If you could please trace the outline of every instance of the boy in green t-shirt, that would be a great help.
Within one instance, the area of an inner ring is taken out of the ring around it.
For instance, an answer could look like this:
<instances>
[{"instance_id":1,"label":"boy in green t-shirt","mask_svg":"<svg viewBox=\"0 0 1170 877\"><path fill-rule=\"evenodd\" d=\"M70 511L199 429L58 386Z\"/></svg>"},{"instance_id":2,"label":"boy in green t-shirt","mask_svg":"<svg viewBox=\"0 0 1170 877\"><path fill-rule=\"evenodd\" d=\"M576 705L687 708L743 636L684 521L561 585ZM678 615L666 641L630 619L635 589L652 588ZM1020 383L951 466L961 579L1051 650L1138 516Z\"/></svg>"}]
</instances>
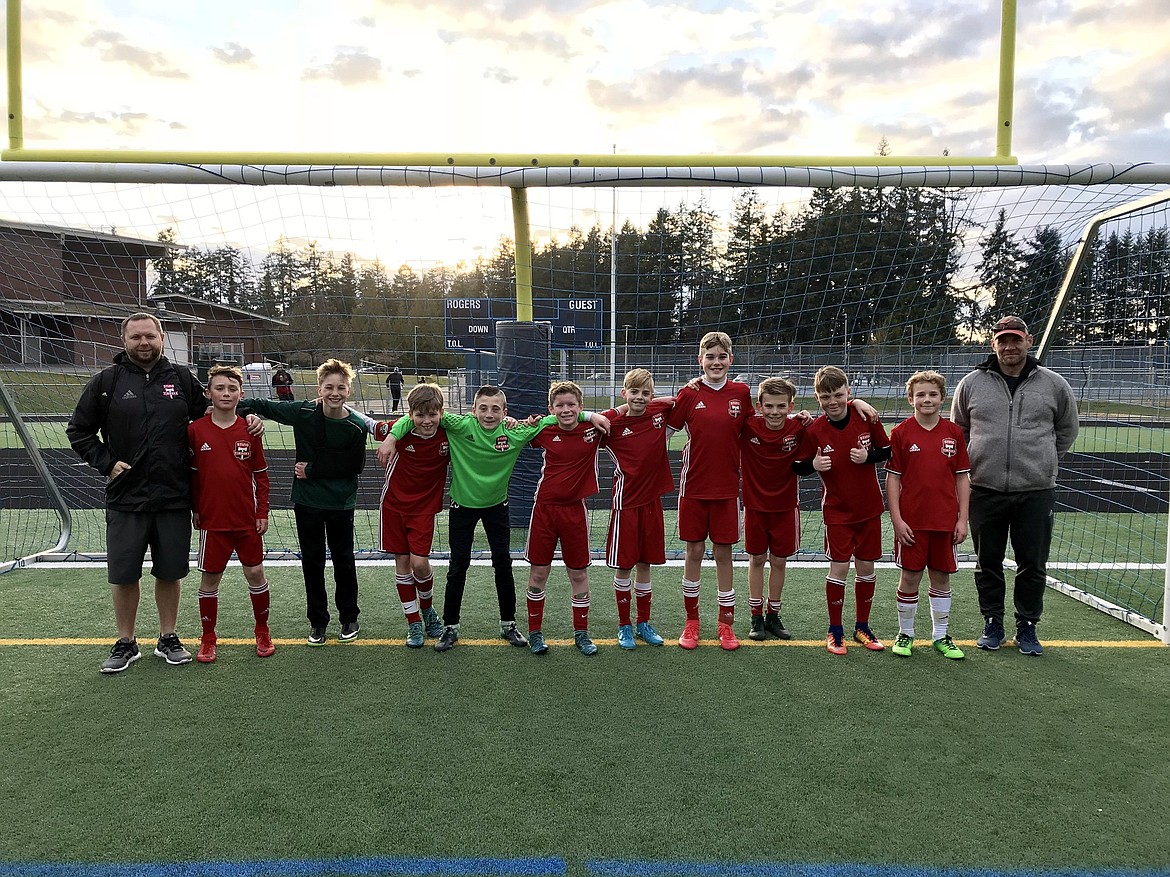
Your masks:
<instances>
[{"instance_id":1,"label":"boy in green t-shirt","mask_svg":"<svg viewBox=\"0 0 1170 877\"><path fill-rule=\"evenodd\" d=\"M524 446L544 428L557 422L554 415L544 417L535 425L518 424L506 427L507 403L503 389L487 384L476 391L471 415L444 413L439 423L449 437L452 474L449 519L450 558L444 595L444 631L434 649L447 652L459 639L460 612L476 523L482 522L490 549L500 615L501 636L515 647L526 647L528 642L515 626L516 596L509 543L508 486L516 460ZM376 452L380 464L385 465L394 452L395 443L412 429L410 417L399 420ZM608 432L608 420L600 415L582 412L580 420L589 420L603 432Z\"/></svg>"},{"instance_id":2,"label":"boy in green t-shirt","mask_svg":"<svg viewBox=\"0 0 1170 877\"><path fill-rule=\"evenodd\" d=\"M325 583L326 545L333 560L336 606L342 627L338 640L346 644L358 637L358 587L354 549L354 515L359 475L364 468L367 433L366 419L346 406L354 373L349 364L330 358L317 369L318 399L286 402L263 399L243 399L240 407L293 428L296 460L292 497L301 555L310 629L308 645L324 646L330 617Z\"/></svg>"}]
</instances>

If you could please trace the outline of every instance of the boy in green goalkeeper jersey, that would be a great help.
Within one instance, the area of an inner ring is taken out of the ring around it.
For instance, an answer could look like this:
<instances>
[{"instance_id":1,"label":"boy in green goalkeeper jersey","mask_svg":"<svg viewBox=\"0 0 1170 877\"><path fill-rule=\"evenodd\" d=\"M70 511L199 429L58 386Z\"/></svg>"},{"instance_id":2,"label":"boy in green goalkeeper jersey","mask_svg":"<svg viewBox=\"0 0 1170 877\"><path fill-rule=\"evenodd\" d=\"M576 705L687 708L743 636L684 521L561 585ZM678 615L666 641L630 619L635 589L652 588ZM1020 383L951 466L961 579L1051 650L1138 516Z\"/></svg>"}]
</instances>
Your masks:
<instances>
[{"instance_id":1,"label":"boy in green goalkeeper jersey","mask_svg":"<svg viewBox=\"0 0 1170 877\"><path fill-rule=\"evenodd\" d=\"M543 429L558 422L552 414L533 425L522 424L506 425L507 409L506 395L501 388L487 384L476 391L471 415L444 413L439 423L449 437L452 472L449 518L450 561L444 595L444 632L435 647L438 652L451 649L459 638L460 613L476 523L481 522L489 544L500 613L501 636L514 646L525 647L528 642L515 626L516 598L509 542L508 486L519 452ZM395 442L413 428L409 417L399 420L377 450L378 462L384 467L394 453ZM582 412L579 419L591 422L603 432L608 432L609 421L600 414Z\"/></svg>"}]
</instances>

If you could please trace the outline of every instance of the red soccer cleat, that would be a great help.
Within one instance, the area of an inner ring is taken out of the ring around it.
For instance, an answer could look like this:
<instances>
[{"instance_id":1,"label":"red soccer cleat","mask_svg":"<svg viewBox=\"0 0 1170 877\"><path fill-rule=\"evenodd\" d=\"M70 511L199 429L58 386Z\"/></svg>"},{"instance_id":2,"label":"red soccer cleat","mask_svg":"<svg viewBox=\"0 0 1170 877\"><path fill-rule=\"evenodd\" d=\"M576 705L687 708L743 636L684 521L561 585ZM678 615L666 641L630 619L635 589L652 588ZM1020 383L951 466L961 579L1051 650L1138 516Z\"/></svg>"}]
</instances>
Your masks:
<instances>
[{"instance_id":1,"label":"red soccer cleat","mask_svg":"<svg viewBox=\"0 0 1170 877\"><path fill-rule=\"evenodd\" d=\"M721 648L727 651L732 651L738 649L740 644L731 625L726 623L720 622L717 628L717 633Z\"/></svg>"},{"instance_id":2,"label":"red soccer cleat","mask_svg":"<svg viewBox=\"0 0 1170 877\"><path fill-rule=\"evenodd\" d=\"M835 655L844 655L848 652L844 643L843 633L839 627L836 630L830 629L826 639L826 643L828 652Z\"/></svg>"},{"instance_id":3,"label":"red soccer cleat","mask_svg":"<svg viewBox=\"0 0 1170 877\"><path fill-rule=\"evenodd\" d=\"M863 645L867 650L874 651L884 651L885 645L881 642L867 625L858 625L855 630L853 639Z\"/></svg>"},{"instance_id":4,"label":"red soccer cleat","mask_svg":"<svg viewBox=\"0 0 1170 877\"><path fill-rule=\"evenodd\" d=\"M217 642L215 638L202 638L196 658L199 663L210 663L215 662L217 657L216 648Z\"/></svg>"},{"instance_id":5,"label":"red soccer cleat","mask_svg":"<svg viewBox=\"0 0 1170 877\"><path fill-rule=\"evenodd\" d=\"M256 643L256 653L258 657L268 657L274 654L275 650L269 629L265 627L256 631L255 635Z\"/></svg>"},{"instance_id":6,"label":"red soccer cleat","mask_svg":"<svg viewBox=\"0 0 1170 877\"><path fill-rule=\"evenodd\" d=\"M689 650L693 650L697 647L699 640L700 628L700 624L698 620L687 620L678 641L680 647Z\"/></svg>"}]
</instances>

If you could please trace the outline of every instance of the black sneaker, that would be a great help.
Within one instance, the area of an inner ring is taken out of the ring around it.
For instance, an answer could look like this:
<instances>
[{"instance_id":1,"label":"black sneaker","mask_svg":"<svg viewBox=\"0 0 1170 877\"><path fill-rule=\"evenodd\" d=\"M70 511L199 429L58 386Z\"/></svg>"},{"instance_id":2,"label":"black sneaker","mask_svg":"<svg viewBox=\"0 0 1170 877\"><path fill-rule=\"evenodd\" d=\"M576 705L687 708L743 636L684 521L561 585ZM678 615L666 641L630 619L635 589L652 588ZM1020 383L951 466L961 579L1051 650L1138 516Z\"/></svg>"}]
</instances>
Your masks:
<instances>
[{"instance_id":1,"label":"black sneaker","mask_svg":"<svg viewBox=\"0 0 1170 877\"><path fill-rule=\"evenodd\" d=\"M175 665L185 664L192 661L192 655L185 649L176 633L172 633L159 637L154 653L156 656L164 658L168 664Z\"/></svg>"},{"instance_id":2,"label":"black sneaker","mask_svg":"<svg viewBox=\"0 0 1170 877\"><path fill-rule=\"evenodd\" d=\"M985 627L983 633L976 642L977 647L983 650L997 650L1001 647L1006 635L1002 622L992 616L985 619Z\"/></svg>"},{"instance_id":3,"label":"black sneaker","mask_svg":"<svg viewBox=\"0 0 1170 877\"><path fill-rule=\"evenodd\" d=\"M359 623L355 621L343 625L341 631L338 636L338 641L342 643L347 643L352 642L357 639L359 631Z\"/></svg>"},{"instance_id":4,"label":"black sneaker","mask_svg":"<svg viewBox=\"0 0 1170 877\"><path fill-rule=\"evenodd\" d=\"M515 647L528 647L528 641L518 630L514 621L506 624L502 624L501 635L508 643Z\"/></svg>"},{"instance_id":5,"label":"black sneaker","mask_svg":"<svg viewBox=\"0 0 1170 877\"><path fill-rule=\"evenodd\" d=\"M1034 622L1022 622L1017 625L1016 643L1021 654L1039 656L1043 654L1043 648L1036 634Z\"/></svg>"},{"instance_id":6,"label":"black sneaker","mask_svg":"<svg viewBox=\"0 0 1170 877\"><path fill-rule=\"evenodd\" d=\"M764 627L764 620L762 615L750 615L750 629L747 637L752 640L758 641L766 639L766 633Z\"/></svg>"},{"instance_id":7,"label":"black sneaker","mask_svg":"<svg viewBox=\"0 0 1170 877\"><path fill-rule=\"evenodd\" d=\"M326 627L312 627L307 638L307 644L310 646L324 646L326 643Z\"/></svg>"},{"instance_id":8,"label":"black sneaker","mask_svg":"<svg viewBox=\"0 0 1170 877\"><path fill-rule=\"evenodd\" d=\"M136 640L132 638L121 638L111 648L110 655L103 663L100 669L102 673L109 674L120 672L124 670L132 663L138 660L141 656Z\"/></svg>"},{"instance_id":9,"label":"black sneaker","mask_svg":"<svg viewBox=\"0 0 1170 877\"><path fill-rule=\"evenodd\" d=\"M763 623L765 631L778 639L787 640L791 639L791 635L784 625L780 617L778 612L767 612Z\"/></svg>"},{"instance_id":10,"label":"black sneaker","mask_svg":"<svg viewBox=\"0 0 1170 877\"><path fill-rule=\"evenodd\" d=\"M459 632L457 626L447 625L437 643L435 644L434 649L439 652L444 652L453 648L459 637Z\"/></svg>"}]
</instances>

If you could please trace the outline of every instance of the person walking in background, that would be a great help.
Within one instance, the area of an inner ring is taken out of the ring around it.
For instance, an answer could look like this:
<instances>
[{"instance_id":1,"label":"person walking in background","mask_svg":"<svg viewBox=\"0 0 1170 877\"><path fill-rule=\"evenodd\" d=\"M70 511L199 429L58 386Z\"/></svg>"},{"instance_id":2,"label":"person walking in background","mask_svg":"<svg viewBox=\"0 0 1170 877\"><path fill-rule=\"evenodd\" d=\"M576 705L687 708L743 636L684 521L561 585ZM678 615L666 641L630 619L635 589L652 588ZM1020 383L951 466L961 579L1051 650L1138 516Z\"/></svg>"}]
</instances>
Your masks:
<instances>
[{"instance_id":1,"label":"person walking in background","mask_svg":"<svg viewBox=\"0 0 1170 877\"><path fill-rule=\"evenodd\" d=\"M403 376L399 368L394 367L388 375L386 379L386 386L390 391L392 403L392 413L397 413L400 408L402 400L402 389L404 382Z\"/></svg>"},{"instance_id":2,"label":"person walking in background","mask_svg":"<svg viewBox=\"0 0 1170 877\"><path fill-rule=\"evenodd\" d=\"M1022 654L1040 656L1043 650L1035 629L1042 615L1047 562L1052 538L1056 482L1060 457L1070 449L1079 431L1076 399L1067 381L1028 353L1034 341L1023 318L1009 314L992 326L992 355L958 383L952 403L951 418L967 439L971 468L970 527L977 558L975 581L985 629L976 644L983 650L998 650L1006 638L1004 622L1006 586L1004 560L1009 538L1015 559L1014 598L1017 646Z\"/></svg>"}]
</instances>

